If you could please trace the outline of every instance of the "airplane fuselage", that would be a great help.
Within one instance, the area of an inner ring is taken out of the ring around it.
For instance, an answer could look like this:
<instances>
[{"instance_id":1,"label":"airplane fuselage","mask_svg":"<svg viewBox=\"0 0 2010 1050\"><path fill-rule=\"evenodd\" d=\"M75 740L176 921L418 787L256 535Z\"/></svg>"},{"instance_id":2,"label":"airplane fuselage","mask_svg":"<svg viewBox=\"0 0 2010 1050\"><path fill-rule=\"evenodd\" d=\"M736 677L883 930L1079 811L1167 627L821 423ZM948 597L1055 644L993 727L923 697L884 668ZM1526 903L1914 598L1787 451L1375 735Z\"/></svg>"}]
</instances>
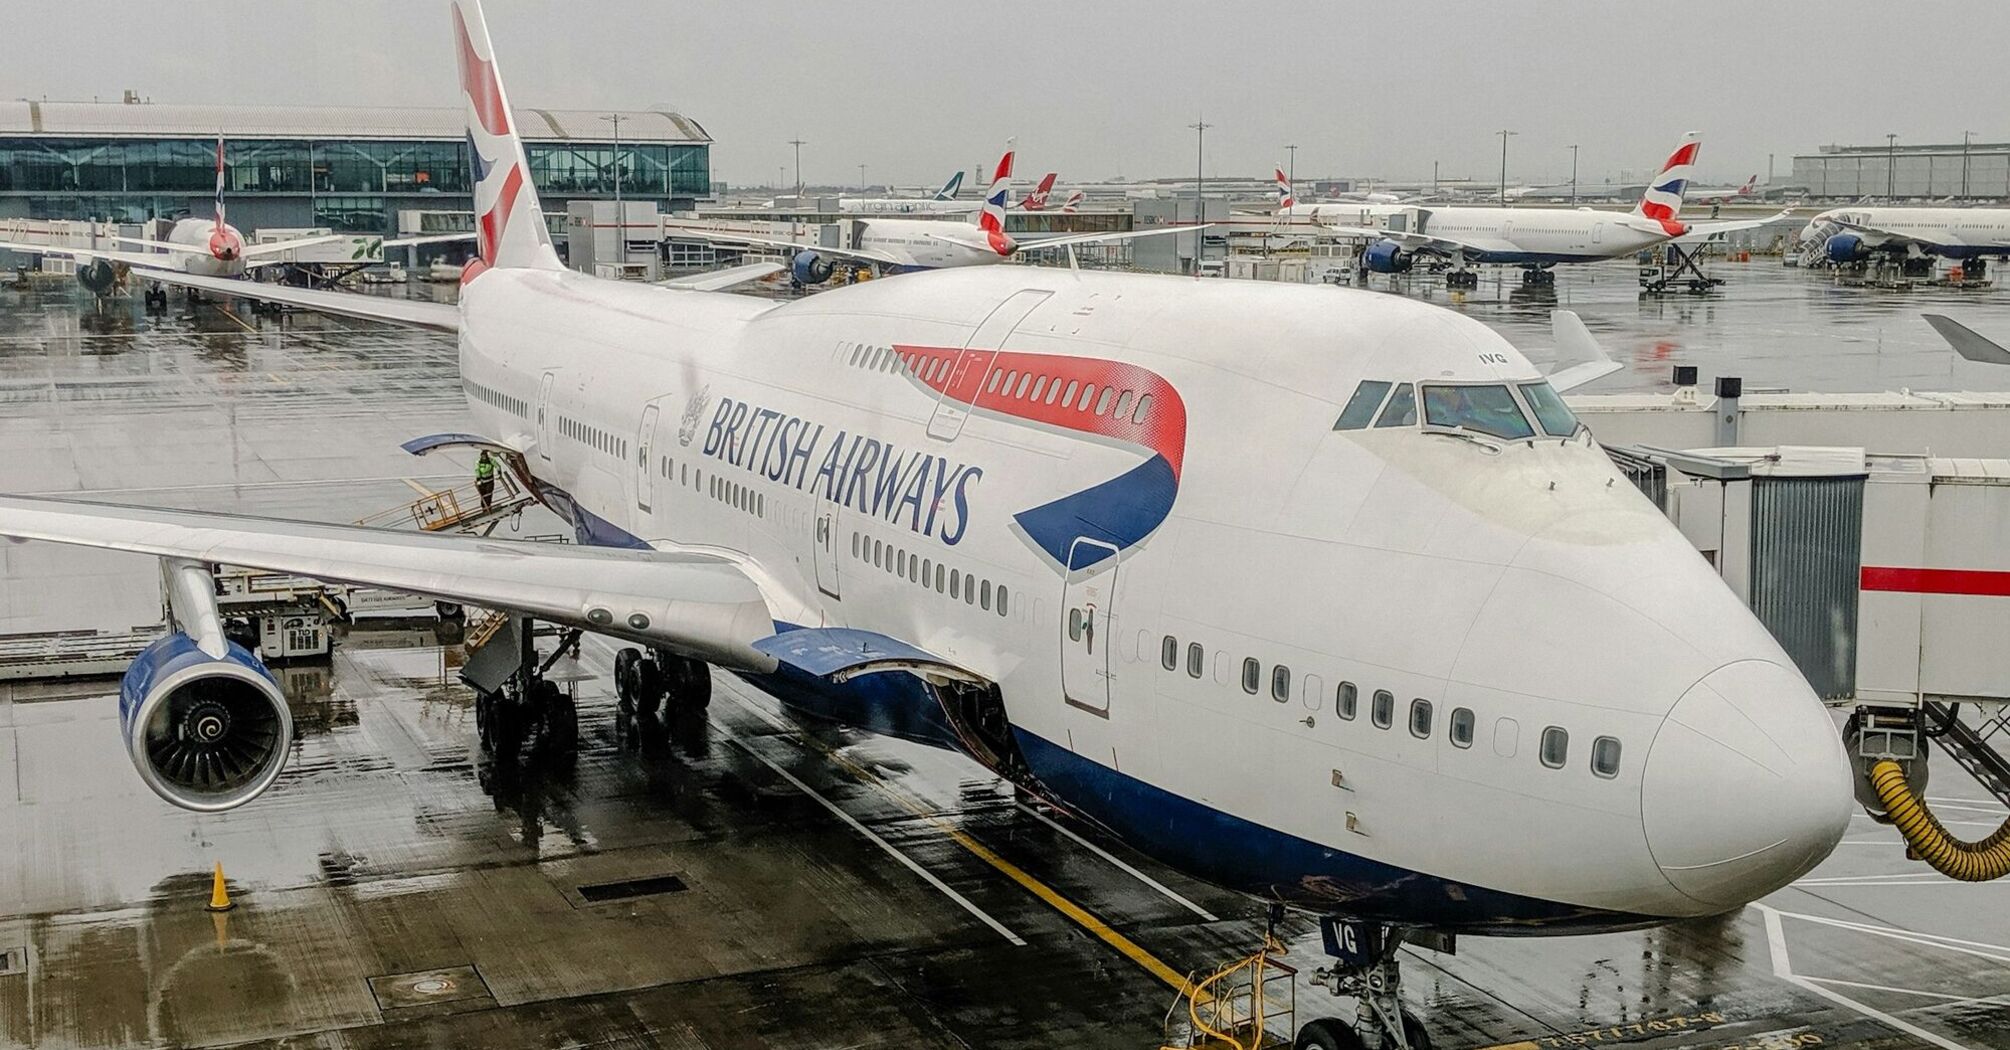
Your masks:
<instances>
[{"instance_id":1,"label":"airplane fuselage","mask_svg":"<svg viewBox=\"0 0 2010 1050\"><path fill-rule=\"evenodd\" d=\"M996 682L1020 768L1038 790L1168 864L1238 890L1330 913L1478 932L1547 933L1630 927L1727 909L1786 883L1826 856L1846 821L1851 788L1833 724L1783 652L1671 525L1618 474L1514 347L1474 320L1405 300L1347 292L1011 267L916 275L837 290L789 304L602 282L567 272L491 269L463 288L460 363L478 429L519 450L535 481L586 542L706 552L734 561L761 585L778 626L845 626L900 639ZM799 710L884 732L950 745L968 735L920 678L890 672L833 684L784 671L755 681ZM1453 384L1521 419L1532 435L1501 440L1449 428ZM1388 396L1377 427L1350 407Z\"/></svg>"},{"instance_id":2,"label":"airplane fuselage","mask_svg":"<svg viewBox=\"0 0 2010 1050\"><path fill-rule=\"evenodd\" d=\"M987 244L981 231L969 223L952 220L875 219L859 220L860 229L854 247L882 252L899 260L895 265L901 269L927 269L950 268L997 263L1007 259Z\"/></svg>"},{"instance_id":3,"label":"airplane fuselage","mask_svg":"<svg viewBox=\"0 0 2010 1050\"><path fill-rule=\"evenodd\" d=\"M1959 259L1983 256L2010 256L2010 208L1949 208L1886 206L1854 206L1827 210L1813 217L1801 235L1805 242L1821 231L1843 229L1860 239L1867 248L1887 247L1916 249L1922 253Z\"/></svg>"},{"instance_id":4,"label":"airplane fuselage","mask_svg":"<svg viewBox=\"0 0 2010 1050\"><path fill-rule=\"evenodd\" d=\"M1407 209L1423 218L1410 227L1417 232L1477 243L1480 247L1462 253L1468 261L1495 264L1542 264L1588 262L1624 257L1666 241L1673 235L1650 221L1632 215L1588 209L1427 207Z\"/></svg>"},{"instance_id":5,"label":"airplane fuselage","mask_svg":"<svg viewBox=\"0 0 2010 1050\"><path fill-rule=\"evenodd\" d=\"M241 277L246 269L243 254L246 241L240 231L226 223L220 224L211 218L190 217L177 220L165 238L169 243L188 246L194 250L173 253L179 269L192 274L219 277Z\"/></svg>"}]
</instances>

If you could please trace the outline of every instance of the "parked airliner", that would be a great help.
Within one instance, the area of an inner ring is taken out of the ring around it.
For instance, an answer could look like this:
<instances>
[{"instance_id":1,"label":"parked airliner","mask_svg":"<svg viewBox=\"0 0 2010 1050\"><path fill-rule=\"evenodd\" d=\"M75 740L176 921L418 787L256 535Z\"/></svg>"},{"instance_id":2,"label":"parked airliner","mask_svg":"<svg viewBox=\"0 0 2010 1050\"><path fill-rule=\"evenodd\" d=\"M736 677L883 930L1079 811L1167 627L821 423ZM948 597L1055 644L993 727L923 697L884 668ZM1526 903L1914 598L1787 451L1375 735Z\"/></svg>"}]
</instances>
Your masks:
<instances>
[{"instance_id":1,"label":"parked airliner","mask_svg":"<svg viewBox=\"0 0 2010 1050\"><path fill-rule=\"evenodd\" d=\"M839 208L842 213L886 214L958 214L976 210L981 202L957 199L965 173L959 170L932 196L925 198L841 198Z\"/></svg>"},{"instance_id":2,"label":"parked airliner","mask_svg":"<svg viewBox=\"0 0 2010 1050\"><path fill-rule=\"evenodd\" d=\"M498 609L621 639L624 698L703 704L710 665L740 674L802 713L953 748L1170 866L1263 899L1346 920L1338 980L1374 1003L1394 1046L1402 1046L1395 947L1408 929L1536 936L1627 929L1728 910L1787 885L1831 852L1851 812L1851 771L1828 713L1778 644L1667 519L1620 474L1557 393L1613 365L1591 359L1548 377L1477 320L1424 303L1348 290L1031 267L968 267L852 286L786 302L597 279L562 267L550 243L477 0L456 0L454 18L471 142L488 164L474 194L480 241L457 304L346 302L345 312L455 331L472 426L407 446L490 448L577 531L576 547L25 497L0 497L0 535L149 553L165 560L178 630L146 651L123 682L121 720L142 779L171 803L211 811L247 803L272 783L286 757L290 714L271 672L218 628L207 565L223 563L364 583ZM476 702L484 742L560 708L533 660ZM174 274L174 282L316 307L339 295ZM1590 356L1582 325L1558 315L1566 356Z\"/></svg>"},{"instance_id":3,"label":"parked airliner","mask_svg":"<svg viewBox=\"0 0 2010 1050\"><path fill-rule=\"evenodd\" d=\"M1879 252L1917 256L1938 256L1966 261L2010 256L2010 208L1964 208L1855 205L1827 210L1814 216L1800 234L1802 245L1819 245L1824 256L1833 263L1860 262Z\"/></svg>"}]
</instances>

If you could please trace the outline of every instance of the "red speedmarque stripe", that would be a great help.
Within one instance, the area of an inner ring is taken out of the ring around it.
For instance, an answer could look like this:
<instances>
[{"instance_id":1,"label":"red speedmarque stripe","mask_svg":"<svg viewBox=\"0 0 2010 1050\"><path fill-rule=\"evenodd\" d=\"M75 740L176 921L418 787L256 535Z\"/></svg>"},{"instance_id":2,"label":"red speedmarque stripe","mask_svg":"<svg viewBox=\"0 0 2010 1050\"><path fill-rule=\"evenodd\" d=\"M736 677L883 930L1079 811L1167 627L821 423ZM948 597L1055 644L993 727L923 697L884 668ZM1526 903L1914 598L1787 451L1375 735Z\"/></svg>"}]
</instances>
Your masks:
<instances>
[{"instance_id":1,"label":"red speedmarque stripe","mask_svg":"<svg viewBox=\"0 0 2010 1050\"><path fill-rule=\"evenodd\" d=\"M1864 566L1860 574L1860 589L1871 591L2010 597L2010 571L1912 568Z\"/></svg>"}]
</instances>

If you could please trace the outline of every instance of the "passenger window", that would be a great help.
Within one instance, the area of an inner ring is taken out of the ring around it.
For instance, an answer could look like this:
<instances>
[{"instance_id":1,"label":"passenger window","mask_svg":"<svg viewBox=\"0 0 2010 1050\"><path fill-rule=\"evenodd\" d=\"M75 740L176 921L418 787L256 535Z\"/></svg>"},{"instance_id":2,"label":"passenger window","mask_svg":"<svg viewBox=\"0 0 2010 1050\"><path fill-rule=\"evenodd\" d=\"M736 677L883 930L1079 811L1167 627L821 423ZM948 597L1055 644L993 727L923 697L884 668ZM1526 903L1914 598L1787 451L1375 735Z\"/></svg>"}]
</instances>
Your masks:
<instances>
[{"instance_id":1,"label":"passenger window","mask_svg":"<svg viewBox=\"0 0 2010 1050\"><path fill-rule=\"evenodd\" d=\"M1378 428L1396 427L1413 425L1416 421L1414 396L1411 384L1405 383L1396 387L1375 425Z\"/></svg>"},{"instance_id":2,"label":"passenger window","mask_svg":"<svg viewBox=\"0 0 2010 1050\"><path fill-rule=\"evenodd\" d=\"M1068 405L1073 404L1078 388L1078 381L1070 381L1067 386L1066 391L1061 400L1062 405Z\"/></svg>"},{"instance_id":3,"label":"passenger window","mask_svg":"<svg viewBox=\"0 0 2010 1050\"><path fill-rule=\"evenodd\" d=\"M1077 410L1085 411L1093 400L1097 389L1096 384L1090 383L1084 385L1081 396L1076 405Z\"/></svg>"},{"instance_id":4,"label":"passenger window","mask_svg":"<svg viewBox=\"0 0 2010 1050\"><path fill-rule=\"evenodd\" d=\"M1551 726L1544 729L1540 739L1539 757L1543 765L1553 768L1562 768L1567 761L1568 737L1567 731L1560 727Z\"/></svg>"},{"instance_id":5,"label":"passenger window","mask_svg":"<svg viewBox=\"0 0 2010 1050\"><path fill-rule=\"evenodd\" d=\"M1555 389L1547 382L1520 384L1520 389L1545 433L1551 436L1568 437L1575 433L1579 425L1573 414Z\"/></svg>"},{"instance_id":6,"label":"passenger window","mask_svg":"<svg viewBox=\"0 0 2010 1050\"><path fill-rule=\"evenodd\" d=\"M1376 728L1387 729L1392 725L1394 700L1393 694L1385 690L1377 690L1373 695L1371 710L1371 719Z\"/></svg>"},{"instance_id":7,"label":"passenger window","mask_svg":"<svg viewBox=\"0 0 2010 1050\"><path fill-rule=\"evenodd\" d=\"M991 373L989 381L986 390L987 393L996 393L1003 378L1004 372L994 369Z\"/></svg>"},{"instance_id":8,"label":"passenger window","mask_svg":"<svg viewBox=\"0 0 2010 1050\"><path fill-rule=\"evenodd\" d=\"M1271 694L1274 700L1280 703L1288 702L1290 693L1291 672L1287 666L1280 664L1273 668L1271 684Z\"/></svg>"},{"instance_id":9,"label":"passenger window","mask_svg":"<svg viewBox=\"0 0 2010 1050\"><path fill-rule=\"evenodd\" d=\"M1366 428L1374 416L1376 409L1380 407L1392 384L1386 381L1363 381L1349 400L1334 425L1333 430L1352 430Z\"/></svg>"},{"instance_id":10,"label":"passenger window","mask_svg":"<svg viewBox=\"0 0 2010 1050\"><path fill-rule=\"evenodd\" d=\"M1191 678L1200 679L1204 673L1205 659L1204 648L1198 643L1190 643L1187 652L1187 672Z\"/></svg>"},{"instance_id":11,"label":"passenger window","mask_svg":"<svg viewBox=\"0 0 2010 1050\"><path fill-rule=\"evenodd\" d=\"M925 587L931 576L933 564L931 559L923 558L921 566L920 581Z\"/></svg>"},{"instance_id":12,"label":"passenger window","mask_svg":"<svg viewBox=\"0 0 2010 1050\"><path fill-rule=\"evenodd\" d=\"M1140 395L1132 416L1132 423L1141 425L1147 417L1152 395L1147 393Z\"/></svg>"},{"instance_id":13,"label":"passenger window","mask_svg":"<svg viewBox=\"0 0 2010 1050\"><path fill-rule=\"evenodd\" d=\"M1337 715L1344 720L1353 720L1357 713L1358 690L1354 683L1343 681L1338 684L1335 698Z\"/></svg>"},{"instance_id":14,"label":"passenger window","mask_svg":"<svg viewBox=\"0 0 2010 1050\"><path fill-rule=\"evenodd\" d=\"M995 611L1002 617L1008 615L1008 593L1006 585L1001 583L997 586Z\"/></svg>"},{"instance_id":15,"label":"passenger window","mask_svg":"<svg viewBox=\"0 0 2010 1050\"><path fill-rule=\"evenodd\" d=\"M1260 666L1257 660L1253 658L1245 658L1242 665L1242 687L1246 693L1253 695L1258 692L1260 676Z\"/></svg>"},{"instance_id":16,"label":"passenger window","mask_svg":"<svg viewBox=\"0 0 2010 1050\"><path fill-rule=\"evenodd\" d=\"M934 580L934 588L941 594L945 589L945 568L941 563L937 563L935 567Z\"/></svg>"},{"instance_id":17,"label":"passenger window","mask_svg":"<svg viewBox=\"0 0 2010 1050\"><path fill-rule=\"evenodd\" d=\"M1071 607L1069 610L1068 629L1070 641L1080 641L1083 629L1083 610L1078 607Z\"/></svg>"},{"instance_id":18,"label":"passenger window","mask_svg":"<svg viewBox=\"0 0 2010 1050\"><path fill-rule=\"evenodd\" d=\"M1450 718L1449 738L1454 746L1463 749L1471 747L1474 741L1476 717L1472 710L1463 707L1453 709Z\"/></svg>"},{"instance_id":19,"label":"passenger window","mask_svg":"<svg viewBox=\"0 0 2010 1050\"><path fill-rule=\"evenodd\" d=\"M1037 378L1032 390L1031 399L1036 402L1040 401L1044 396L1048 382L1048 378L1042 375Z\"/></svg>"},{"instance_id":20,"label":"passenger window","mask_svg":"<svg viewBox=\"0 0 2010 1050\"><path fill-rule=\"evenodd\" d=\"M977 593L976 578L966 576L964 590L964 599L967 605L973 605L976 603Z\"/></svg>"},{"instance_id":21,"label":"passenger window","mask_svg":"<svg viewBox=\"0 0 2010 1050\"><path fill-rule=\"evenodd\" d=\"M1025 399L1033 378L1032 373L1028 373L1021 376L1016 391L1014 395L1015 399Z\"/></svg>"},{"instance_id":22,"label":"passenger window","mask_svg":"<svg viewBox=\"0 0 2010 1050\"><path fill-rule=\"evenodd\" d=\"M1114 407L1114 416L1120 419L1128 415L1133 397L1133 391L1125 390L1119 397Z\"/></svg>"},{"instance_id":23,"label":"passenger window","mask_svg":"<svg viewBox=\"0 0 2010 1050\"><path fill-rule=\"evenodd\" d=\"M1162 666L1169 671L1177 670L1178 665L1179 649L1177 641L1174 636L1167 635L1163 637L1162 648Z\"/></svg>"},{"instance_id":24,"label":"passenger window","mask_svg":"<svg viewBox=\"0 0 2010 1050\"><path fill-rule=\"evenodd\" d=\"M988 580L981 581L981 595L979 603L980 607L987 611L991 609L992 595L992 583Z\"/></svg>"},{"instance_id":25,"label":"passenger window","mask_svg":"<svg viewBox=\"0 0 2010 1050\"><path fill-rule=\"evenodd\" d=\"M1470 431L1509 440L1516 440L1534 437L1533 429L1505 385L1434 385L1424 386L1425 420L1429 425Z\"/></svg>"},{"instance_id":26,"label":"passenger window","mask_svg":"<svg viewBox=\"0 0 2010 1050\"><path fill-rule=\"evenodd\" d=\"M1621 743L1617 738L1606 736L1595 738L1591 755L1591 768L1596 775L1607 778L1616 777L1620 767Z\"/></svg>"},{"instance_id":27,"label":"passenger window","mask_svg":"<svg viewBox=\"0 0 2010 1050\"><path fill-rule=\"evenodd\" d=\"M1096 403L1095 414L1100 417L1106 415L1114 392L1113 388L1105 387Z\"/></svg>"},{"instance_id":28,"label":"passenger window","mask_svg":"<svg viewBox=\"0 0 2010 1050\"><path fill-rule=\"evenodd\" d=\"M1420 739L1428 739L1431 732L1433 706L1429 700L1417 698L1411 702L1409 717L1409 728L1412 735Z\"/></svg>"}]
</instances>

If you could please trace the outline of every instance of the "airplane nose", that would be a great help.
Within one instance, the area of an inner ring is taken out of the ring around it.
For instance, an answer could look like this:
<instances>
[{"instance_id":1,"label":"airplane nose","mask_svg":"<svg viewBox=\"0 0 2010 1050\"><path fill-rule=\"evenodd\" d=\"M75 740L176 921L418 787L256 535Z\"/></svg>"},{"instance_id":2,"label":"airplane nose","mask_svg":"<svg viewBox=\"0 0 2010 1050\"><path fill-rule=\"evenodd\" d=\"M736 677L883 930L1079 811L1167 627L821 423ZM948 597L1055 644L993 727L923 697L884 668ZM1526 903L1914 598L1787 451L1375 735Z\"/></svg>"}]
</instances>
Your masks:
<instances>
[{"instance_id":1,"label":"airplane nose","mask_svg":"<svg viewBox=\"0 0 2010 1050\"><path fill-rule=\"evenodd\" d=\"M1771 893L1813 868L1833 850L1847 826L1853 801L1852 772L1833 720L1798 672L1769 661L1750 660L1724 665L1698 681L1674 705L1650 748L1643 769L1642 802L1644 832L1655 862L1674 889L1713 911L1729 909Z\"/></svg>"}]
</instances>

